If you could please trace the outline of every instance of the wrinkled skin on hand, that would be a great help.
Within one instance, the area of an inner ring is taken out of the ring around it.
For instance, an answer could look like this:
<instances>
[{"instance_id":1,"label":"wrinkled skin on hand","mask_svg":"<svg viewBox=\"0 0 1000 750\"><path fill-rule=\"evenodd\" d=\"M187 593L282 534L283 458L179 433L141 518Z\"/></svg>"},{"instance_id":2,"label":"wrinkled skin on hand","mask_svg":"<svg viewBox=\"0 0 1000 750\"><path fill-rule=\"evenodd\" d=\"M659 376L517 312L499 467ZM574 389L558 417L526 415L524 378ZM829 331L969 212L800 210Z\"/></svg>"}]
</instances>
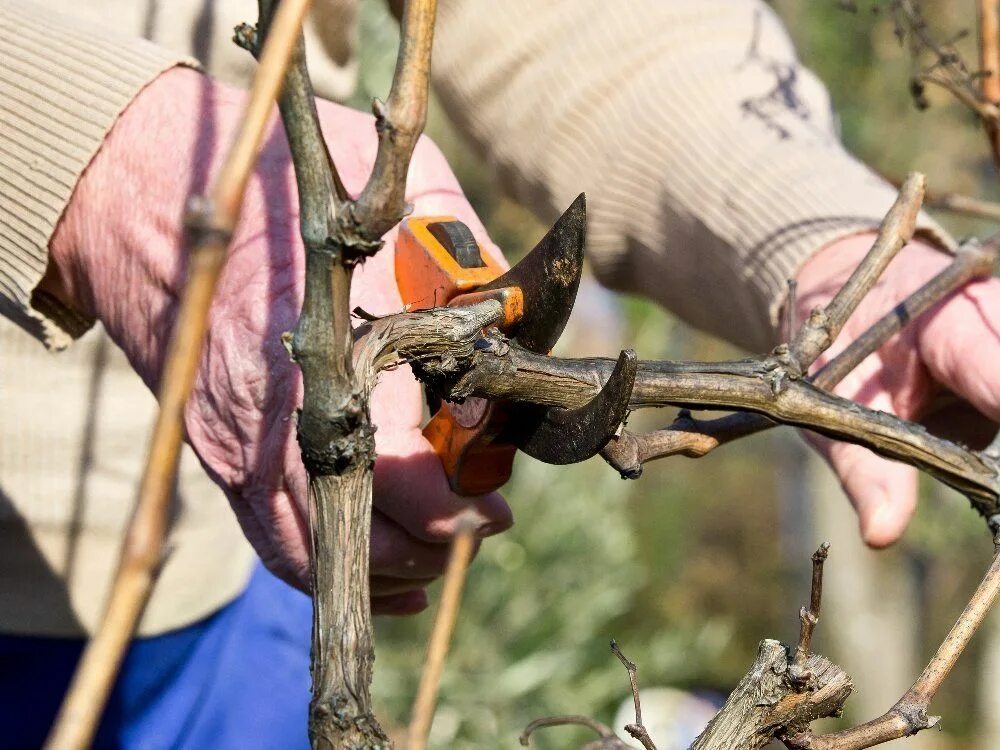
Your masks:
<instances>
[{"instance_id":1,"label":"wrinkled skin on hand","mask_svg":"<svg viewBox=\"0 0 1000 750\"><path fill-rule=\"evenodd\" d=\"M277 121L266 139L212 305L209 329L197 380L185 414L186 435L205 466L225 490L246 535L270 570L303 589L309 582L308 483L295 439L294 414L302 399L301 376L281 342L281 334L294 328L302 298L304 267L293 173L284 133ZM206 190L232 137L244 95L189 70L174 69L158 77L125 111L81 180L51 244L51 268L46 283L70 305L101 320L142 377L155 390L183 279L182 213L188 194ZM420 432L423 393L407 368L383 374L371 402L377 448L371 545L372 602L375 612L404 614L426 607L425 586L443 571L458 514L469 502L451 493L437 457ZM429 140L421 139L411 165L407 195L417 215L453 214L468 224L487 250L499 256L463 195L443 156ZM320 101L322 127L346 188L356 194L366 181L377 148L373 117ZM395 230L386 237L386 247L356 273L350 303L374 314L389 314L404 308L394 281L393 254ZM480 537L500 532L512 524L509 508L498 494L476 499Z\"/></svg>"},{"instance_id":2,"label":"wrinkled skin on hand","mask_svg":"<svg viewBox=\"0 0 1000 750\"><path fill-rule=\"evenodd\" d=\"M924 422L931 431L981 450L996 432L1000 416L1000 280L994 278L969 283L910 324L867 359L833 390L839 395L910 420ZM861 535L870 546L885 547L901 537L916 508L917 472L912 467L884 459L862 447L810 435L810 439L835 470L858 515ZM814 372L897 304L950 263L950 257L926 243L916 241L905 247L889 266L878 284L859 306L832 347L815 363ZM811 308L829 301L872 245L872 234L843 239L812 257L798 275L797 320L803 321Z\"/></svg>"}]
</instances>

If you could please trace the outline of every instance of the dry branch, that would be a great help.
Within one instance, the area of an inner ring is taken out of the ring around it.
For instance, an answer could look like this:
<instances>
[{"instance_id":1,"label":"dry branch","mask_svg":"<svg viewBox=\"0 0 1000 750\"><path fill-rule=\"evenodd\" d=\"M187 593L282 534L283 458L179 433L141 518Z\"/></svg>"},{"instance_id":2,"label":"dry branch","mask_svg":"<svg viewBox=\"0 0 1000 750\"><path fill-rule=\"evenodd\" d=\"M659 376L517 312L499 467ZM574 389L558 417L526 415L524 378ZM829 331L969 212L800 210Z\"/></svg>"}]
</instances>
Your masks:
<instances>
[{"instance_id":1,"label":"dry branch","mask_svg":"<svg viewBox=\"0 0 1000 750\"><path fill-rule=\"evenodd\" d=\"M957 250L955 261L881 318L844 350L808 379L823 390L830 390L865 359L905 326L969 281L990 276L997 267L1000 259L1000 238L994 237L983 246L973 239ZM668 428L638 435L626 431L602 453L607 461L624 476L632 478L640 475L643 462L676 455L698 458L722 445L776 426L775 422L761 415L743 412L712 419L697 419L684 409Z\"/></svg>"},{"instance_id":2,"label":"dry branch","mask_svg":"<svg viewBox=\"0 0 1000 750\"><path fill-rule=\"evenodd\" d=\"M939 42L932 33L922 13L919 2L912 0L891 0L890 7L896 27L896 34L901 41L908 41L915 70L911 84L911 90L918 108L924 109L929 105L923 93L926 84L935 85L949 92L978 116L988 131L1000 123L1000 112L995 101L987 99L979 82L985 72L972 69L951 42ZM996 43L988 21L980 27L981 58L988 55L990 47ZM922 61L926 57L930 57L930 63L925 65Z\"/></svg>"},{"instance_id":3,"label":"dry branch","mask_svg":"<svg viewBox=\"0 0 1000 750\"><path fill-rule=\"evenodd\" d=\"M169 526L169 514L183 434L183 411L197 372L211 300L233 230L237 222L245 190L290 53L310 0L286 0L275 20L273 37L262 53L240 127L207 199L192 200L187 221L191 236L187 273L176 321L166 355L158 396L159 408L134 511L126 532L118 567L101 624L84 651L46 745L47 749L74 750L89 747L126 651L151 594L164 559L164 544Z\"/></svg>"},{"instance_id":4,"label":"dry branch","mask_svg":"<svg viewBox=\"0 0 1000 750\"><path fill-rule=\"evenodd\" d=\"M853 687L850 678L838 667L823 657L809 654L793 661L788 648L775 640L765 640L760 643L757 657L752 667L729 696L724 705L688 750L758 750L776 737L804 735L812 721L830 716L838 716ZM569 724L582 724L594 728L602 739L583 748L615 750L625 746L610 729L585 717L572 716L540 719L531 723L522 736L522 744L527 744L527 738L536 728ZM624 728L648 750L656 750L653 741L642 724L635 665L622 654L613 640L611 649L628 670L637 720ZM818 613L821 588L822 565L828 545L823 545L813 557L813 588L810 607Z\"/></svg>"},{"instance_id":5,"label":"dry branch","mask_svg":"<svg viewBox=\"0 0 1000 750\"><path fill-rule=\"evenodd\" d=\"M783 356L713 363L699 362L644 361L639 363L630 408L674 406L705 409L744 410L762 414L770 420L811 430L832 438L862 445L886 457L913 465L965 494L986 518L994 516L1000 506L1000 463L994 455L976 451L930 434L925 428L889 414L867 408L825 392L790 371ZM409 343L398 355L410 363L421 380L452 401L472 396L520 401L573 409L592 399L609 377L616 362L610 359L567 359L543 356L524 350L493 329L487 330L475 343L471 358L463 351L437 319L444 315L470 322L497 314L496 305L479 304L447 311L435 309L379 320L380 331L389 326ZM441 356L455 346L455 357ZM435 366L426 368L422 362L428 358ZM420 336L406 331L419 326Z\"/></svg>"},{"instance_id":6,"label":"dry branch","mask_svg":"<svg viewBox=\"0 0 1000 750\"><path fill-rule=\"evenodd\" d=\"M911 735L938 724L939 717L929 717L927 711L931 701L995 602L1000 591L1000 553L996 553L986 574L961 615L917 680L892 708L881 717L856 727L832 734L816 736L807 731L790 737L785 741L790 747L802 750L859 750Z\"/></svg>"},{"instance_id":7,"label":"dry branch","mask_svg":"<svg viewBox=\"0 0 1000 750\"><path fill-rule=\"evenodd\" d=\"M631 750L631 746L626 744L616 735L612 729L601 723L588 717L580 715L566 715L540 718L529 723L523 731L519 738L520 744L525 747L529 746L531 737L537 730L548 727L569 726L582 726L590 729L599 735L599 739L586 744L581 750Z\"/></svg>"},{"instance_id":8,"label":"dry branch","mask_svg":"<svg viewBox=\"0 0 1000 750\"><path fill-rule=\"evenodd\" d=\"M847 321L884 272L889 263L912 237L926 186L926 179L922 174L914 173L907 177L896 200L884 219L872 248L831 301L823 308L815 308L788 346L789 353L801 376L815 360L832 345Z\"/></svg>"},{"instance_id":9,"label":"dry branch","mask_svg":"<svg viewBox=\"0 0 1000 750\"><path fill-rule=\"evenodd\" d=\"M995 221L1000 221L1000 203L995 202L956 193L930 193L925 200L928 207L965 215L970 217Z\"/></svg>"},{"instance_id":10,"label":"dry branch","mask_svg":"<svg viewBox=\"0 0 1000 750\"><path fill-rule=\"evenodd\" d=\"M839 715L853 688L852 679L837 666L822 656L811 655L804 666L813 676L813 689L801 691L794 686L789 674L789 656L787 647L775 640L763 640L760 645L757 657L751 668L727 699L722 709L692 745L690 750L759 750L785 729L804 728L816 719Z\"/></svg>"},{"instance_id":11,"label":"dry branch","mask_svg":"<svg viewBox=\"0 0 1000 750\"><path fill-rule=\"evenodd\" d=\"M813 676L804 666L811 653L811 645L813 633L818 623L821 609L823 574L823 568L829 552L830 543L823 543L812 556L812 571L811 590L809 608L800 608L800 636L789 671L790 678L796 687L803 687L808 686Z\"/></svg>"},{"instance_id":12,"label":"dry branch","mask_svg":"<svg viewBox=\"0 0 1000 750\"><path fill-rule=\"evenodd\" d=\"M388 103L374 102L378 146L373 171L357 199L348 196L323 140L301 37L278 102L291 150L299 194L300 224L306 255L305 294L300 318L291 337L291 351L303 374L303 405L298 415L298 440L309 481L314 617L312 665L313 693L310 709L310 735L314 748L381 748L390 745L371 709L370 686L374 656L370 608L369 553L373 471L375 452L368 400L374 381L370 372L359 378L354 366L354 338L349 307L350 287L354 268L381 248L383 235L406 215L405 188L410 159L426 120L428 80L436 4L435 0L410 0L403 11L399 54ZM238 30L237 39L253 52L268 33L275 4L272 0L260 0L258 30Z\"/></svg>"},{"instance_id":13,"label":"dry branch","mask_svg":"<svg viewBox=\"0 0 1000 750\"><path fill-rule=\"evenodd\" d=\"M642 721L641 712L641 705L637 677L637 666L626 657L620 649L616 641L612 639L611 644L612 651L625 667L629 677L632 692L635 714L635 722L625 726L625 730L635 739L640 742L645 750L657 750L654 743Z\"/></svg>"}]
</instances>

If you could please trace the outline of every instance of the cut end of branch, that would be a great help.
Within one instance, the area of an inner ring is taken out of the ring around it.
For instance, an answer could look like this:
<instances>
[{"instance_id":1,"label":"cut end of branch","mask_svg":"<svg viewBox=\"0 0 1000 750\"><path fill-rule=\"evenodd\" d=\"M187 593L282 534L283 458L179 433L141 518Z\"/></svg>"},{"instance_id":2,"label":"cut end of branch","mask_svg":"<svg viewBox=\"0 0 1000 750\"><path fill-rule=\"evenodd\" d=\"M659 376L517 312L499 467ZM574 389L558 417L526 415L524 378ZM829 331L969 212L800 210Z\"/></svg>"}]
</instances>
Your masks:
<instances>
[{"instance_id":1,"label":"cut end of branch","mask_svg":"<svg viewBox=\"0 0 1000 750\"><path fill-rule=\"evenodd\" d=\"M802 607L799 614L800 624L800 635L792 663L789 668L789 679L796 689L802 690L811 689L814 676L805 666L811 652L811 641L818 622L821 608L823 576L823 568L828 555L830 546L829 542L823 542L812 556L812 576L809 608Z\"/></svg>"},{"instance_id":2,"label":"cut end of branch","mask_svg":"<svg viewBox=\"0 0 1000 750\"><path fill-rule=\"evenodd\" d=\"M242 23L234 27L234 33L232 39L233 43L250 53L254 58L258 58L259 54L259 44L257 27L247 23Z\"/></svg>"}]
</instances>

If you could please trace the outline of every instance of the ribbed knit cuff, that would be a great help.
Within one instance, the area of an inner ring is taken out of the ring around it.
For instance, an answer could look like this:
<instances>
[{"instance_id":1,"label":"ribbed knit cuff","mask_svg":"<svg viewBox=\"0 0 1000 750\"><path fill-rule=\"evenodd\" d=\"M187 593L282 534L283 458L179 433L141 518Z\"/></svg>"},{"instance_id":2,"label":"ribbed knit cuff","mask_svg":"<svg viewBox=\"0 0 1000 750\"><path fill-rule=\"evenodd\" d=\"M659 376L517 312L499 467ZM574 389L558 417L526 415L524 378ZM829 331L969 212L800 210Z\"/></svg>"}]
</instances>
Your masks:
<instances>
[{"instance_id":1,"label":"ribbed knit cuff","mask_svg":"<svg viewBox=\"0 0 1000 750\"><path fill-rule=\"evenodd\" d=\"M92 324L47 295L34 292L48 265L48 243L81 175L117 118L139 91L163 71L179 64L196 66L197 62L171 53L143 40L118 37L100 28L68 21L26 2L0 0L0 141L0 312L55 349L63 348Z\"/></svg>"}]
</instances>

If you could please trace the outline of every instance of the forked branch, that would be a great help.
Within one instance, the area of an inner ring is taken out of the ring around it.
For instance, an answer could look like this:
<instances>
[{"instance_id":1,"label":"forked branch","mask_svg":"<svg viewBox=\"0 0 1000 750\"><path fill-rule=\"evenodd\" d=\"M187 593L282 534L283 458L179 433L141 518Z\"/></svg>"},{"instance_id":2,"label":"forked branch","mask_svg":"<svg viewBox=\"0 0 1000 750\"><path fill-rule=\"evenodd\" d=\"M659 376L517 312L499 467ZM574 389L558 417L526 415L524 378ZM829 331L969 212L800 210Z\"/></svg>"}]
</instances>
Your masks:
<instances>
[{"instance_id":1,"label":"forked branch","mask_svg":"<svg viewBox=\"0 0 1000 750\"><path fill-rule=\"evenodd\" d=\"M860 750L914 734L937 724L940 717L928 716L929 705L973 636L978 630L1000 593L1000 554L995 553L988 571L961 615L917 680L892 708L879 718L850 729L827 735L813 735L810 731L794 735L785 740L787 745L798 750Z\"/></svg>"},{"instance_id":2,"label":"forked branch","mask_svg":"<svg viewBox=\"0 0 1000 750\"><path fill-rule=\"evenodd\" d=\"M405 187L410 160L426 119L428 80L436 4L433 0L410 0L403 14L399 53L388 104L375 103L378 148L372 174L356 200L348 195L323 139L301 38L278 103L291 149L299 195L300 225L306 256L305 290L301 315L291 338L291 351L303 374L303 405L298 416L298 439L309 482L314 608L310 734L314 747L332 750L343 747L380 748L389 744L371 709L370 686L374 656L370 610L369 559L372 486L375 447L368 400L376 373L354 369L354 338L349 305L351 281L355 267L382 247L382 236L406 214ZM253 52L268 34L275 2L260 0L258 28L237 30L237 40Z\"/></svg>"},{"instance_id":3,"label":"forked branch","mask_svg":"<svg viewBox=\"0 0 1000 750\"><path fill-rule=\"evenodd\" d=\"M1000 237L994 237L981 246L976 240L967 241L957 252L954 261L937 275L887 313L820 370L807 379L823 390L831 389L908 323L915 320L940 301L972 280L989 276L997 269L1000 258ZM669 427L644 434L636 434L626 431L602 452L606 460L624 476L634 478L640 476L644 462L677 455L697 458L706 455L721 445L774 427L778 423L759 414L743 412L712 419L698 419L684 409Z\"/></svg>"},{"instance_id":4,"label":"forked branch","mask_svg":"<svg viewBox=\"0 0 1000 750\"><path fill-rule=\"evenodd\" d=\"M640 698L637 677L637 666L622 653L616 641L611 640L611 650L626 668L629 678L632 692L635 714L635 722L625 725L625 730L635 739L640 742L645 750L657 750L654 743L642 721Z\"/></svg>"},{"instance_id":5,"label":"forked branch","mask_svg":"<svg viewBox=\"0 0 1000 750\"><path fill-rule=\"evenodd\" d=\"M822 353L832 345L850 316L881 276L888 264L913 236L926 185L924 176L915 172L907 177L896 200L881 224L872 248L826 308L815 308L799 330L791 329L791 342L775 349L775 353L782 357L800 378ZM700 458L722 443L760 431L774 425L771 421L760 415L744 413L707 422L702 426L687 412L682 412L669 428L639 436L626 430L603 450L602 456L626 478L638 478L646 461L678 454ZM791 298L786 305L790 322L795 317Z\"/></svg>"}]
</instances>

